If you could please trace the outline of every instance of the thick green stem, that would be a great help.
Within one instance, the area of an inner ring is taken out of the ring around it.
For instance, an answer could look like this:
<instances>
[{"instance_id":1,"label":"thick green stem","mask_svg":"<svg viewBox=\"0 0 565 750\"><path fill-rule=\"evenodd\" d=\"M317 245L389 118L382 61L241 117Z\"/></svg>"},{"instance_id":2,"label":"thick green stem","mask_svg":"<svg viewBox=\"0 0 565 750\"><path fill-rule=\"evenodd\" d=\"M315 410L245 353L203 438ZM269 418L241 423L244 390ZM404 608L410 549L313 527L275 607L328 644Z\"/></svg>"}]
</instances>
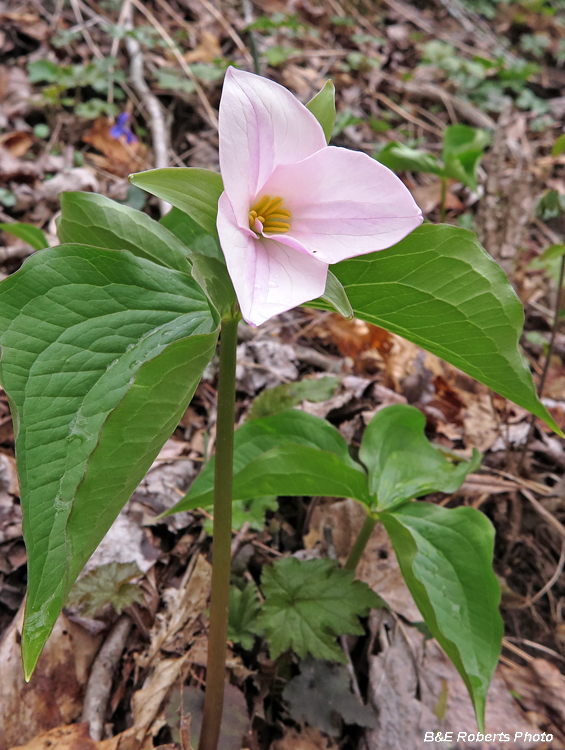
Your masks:
<instances>
[{"instance_id":1,"label":"thick green stem","mask_svg":"<svg viewBox=\"0 0 565 750\"><path fill-rule=\"evenodd\" d=\"M440 210L440 222L444 224L446 217L446 209L447 187L447 178L442 176L441 181L441 187Z\"/></svg>"},{"instance_id":2,"label":"thick green stem","mask_svg":"<svg viewBox=\"0 0 565 750\"><path fill-rule=\"evenodd\" d=\"M363 525L353 546L346 562L343 568L355 571L357 567L370 537L378 519L378 517L369 511Z\"/></svg>"},{"instance_id":3,"label":"thick green stem","mask_svg":"<svg viewBox=\"0 0 565 750\"><path fill-rule=\"evenodd\" d=\"M216 438L214 496L213 547L213 561L205 700L199 750L216 750L219 738L223 707L231 564L231 545L234 425L235 417L235 382L237 335L238 322L235 318L222 321L221 329Z\"/></svg>"}]
</instances>

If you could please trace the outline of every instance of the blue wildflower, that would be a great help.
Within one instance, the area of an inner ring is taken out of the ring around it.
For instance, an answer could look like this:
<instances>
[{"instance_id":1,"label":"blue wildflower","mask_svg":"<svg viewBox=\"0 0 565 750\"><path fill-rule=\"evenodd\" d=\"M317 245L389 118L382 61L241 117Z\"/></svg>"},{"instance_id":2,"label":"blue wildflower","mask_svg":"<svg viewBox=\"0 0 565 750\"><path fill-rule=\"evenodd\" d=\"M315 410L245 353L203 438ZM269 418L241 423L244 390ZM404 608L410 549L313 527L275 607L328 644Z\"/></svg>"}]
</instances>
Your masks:
<instances>
[{"instance_id":1,"label":"blue wildflower","mask_svg":"<svg viewBox=\"0 0 565 750\"><path fill-rule=\"evenodd\" d=\"M120 114L116 123L110 128L110 135L117 140L125 136L126 142L128 144L136 143L137 139L128 125L128 121L130 116L126 111L125 113Z\"/></svg>"}]
</instances>

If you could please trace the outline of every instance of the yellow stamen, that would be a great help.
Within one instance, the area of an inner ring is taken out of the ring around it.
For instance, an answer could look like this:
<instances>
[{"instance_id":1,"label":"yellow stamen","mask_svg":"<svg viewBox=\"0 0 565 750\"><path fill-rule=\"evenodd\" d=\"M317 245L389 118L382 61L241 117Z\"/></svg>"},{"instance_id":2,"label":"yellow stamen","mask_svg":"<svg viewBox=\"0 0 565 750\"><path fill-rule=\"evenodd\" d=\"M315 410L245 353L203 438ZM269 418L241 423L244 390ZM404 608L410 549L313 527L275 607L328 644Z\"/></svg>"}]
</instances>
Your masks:
<instances>
[{"instance_id":1,"label":"yellow stamen","mask_svg":"<svg viewBox=\"0 0 565 750\"><path fill-rule=\"evenodd\" d=\"M264 233L280 234L288 232L290 228L290 224L291 212L283 207L283 199L279 197L272 198L267 195L258 200L249 212L249 225L252 230L258 233L256 227L256 222L260 222L263 228Z\"/></svg>"}]
</instances>

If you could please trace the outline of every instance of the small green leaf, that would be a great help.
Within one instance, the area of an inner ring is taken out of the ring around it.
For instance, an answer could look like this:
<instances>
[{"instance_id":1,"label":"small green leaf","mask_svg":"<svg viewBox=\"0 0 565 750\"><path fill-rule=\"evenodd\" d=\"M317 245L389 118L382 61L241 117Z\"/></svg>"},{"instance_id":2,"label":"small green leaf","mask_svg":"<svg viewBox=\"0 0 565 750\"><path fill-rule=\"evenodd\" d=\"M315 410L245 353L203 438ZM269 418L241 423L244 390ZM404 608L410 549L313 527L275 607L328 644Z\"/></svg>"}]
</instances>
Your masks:
<instances>
[{"instance_id":1,"label":"small green leaf","mask_svg":"<svg viewBox=\"0 0 565 750\"><path fill-rule=\"evenodd\" d=\"M321 90L308 102L306 106L314 115L323 128L327 143L329 143L331 138L336 117L335 98L335 88L332 81L328 80Z\"/></svg>"},{"instance_id":2,"label":"small green leaf","mask_svg":"<svg viewBox=\"0 0 565 750\"><path fill-rule=\"evenodd\" d=\"M192 263L192 276L205 292L220 315L220 317L233 312L236 307L237 298L225 263L215 258L198 253L194 253L189 256Z\"/></svg>"},{"instance_id":3,"label":"small green leaf","mask_svg":"<svg viewBox=\"0 0 565 750\"><path fill-rule=\"evenodd\" d=\"M259 621L264 630L273 660L290 648L303 659L310 653L314 658L331 660L346 663L346 657L335 641L338 636L348 634L361 635L364 631L357 618L367 615L368 611L381 605L381 600L366 584L354 579L354 572L339 568L336 561L325 559L311 560L302 562L293 557L279 559L271 566L264 566L261 586L265 599Z\"/></svg>"},{"instance_id":4,"label":"small green leaf","mask_svg":"<svg viewBox=\"0 0 565 750\"><path fill-rule=\"evenodd\" d=\"M268 451L286 445L303 446L334 454L342 464L357 471L362 468L349 456L348 445L337 429L325 420L298 410L291 409L271 417L249 420L234 432L234 479L249 465ZM193 483L187 495L163 515L167 516L177 512L211 505L213 501L214 471L215 460L213 457L204 467ZM249 498L262 495L281 494L276 491L249 495Z\"/></svg>"},{"instance_id":5,"label":"small green leaf","mask_svg":"<svg viewBox=\"0 0 565 750\"><path fill-rule=\"evenodd\" d=\"M408 171L428 173L439 175L443 174L442 166L435 157L427 152L417 149L413 149L398 142L394 141L387 144L376 156L376 160L383 164L395 172L402 171Z\"/></svg>"},{"instance_id":6,"label":"small green leaf","mask_svg":"<svg viewBox=\"0 0 565 750\"><path fill-rule=\"evenodd\" d=\"M101 195L84 192L63 192L61 196L61 216L58 228L59 239L64 243L76 243L116 250L127 250L136 256L141 257L163 266L190 273L190 265L186 257L188 250L171 232L142 212L116 202Z\"/></svg>"},{"instance_id":7,"label":"small green leaf","mask_svg":"<svg viewBox=\"0 0 565 750\"><path fill-rule=\"evenodd\" d=\"M15 223L0 223L0 230L12 235L26 242L36 250L41 250L50 246L43 231L39 228L33 225L21 222Z\"/></svg>"},{"instance_id":8,"label":"small green leaf","mask_svg":"<svg viewBox=\"0 0 565 750\"><path fill-rule=\"evenodd\" d=\"M465 125L457 124L446 128L444 134L444 141L442 157L446 176L456 179L474 191L477 187L477 169L486 147L490 143L491 137L488 131L480 129L475 129Z\"/></svg>"},{"instance_id":9,"label":"small green leaf","mask_svg":"<svg viewBox=\"0 0 565 750\"><path fill-rule=\"evenodd\" d=\"M553 146L551 154L552 157L555 158L561 155L565 150L565 133L558 137Z\"/></svg>"},{"instance_id":10,"label":"small green leaf","mask_svg":"<svg viewBox=\"0 0 565 750\"><path fill-rule=\"evenodd\" d=\"M197 168L165 168L151 170L130 175L129 179L131 183L166 201L187 214L210 235L217 237L216 221L219 197L223 191L223 183L220 175L209 170Z\"/></svg>"},{"instance_id":11,"label":"small green leaf","mask_svg":"<svg viewBox=\"0 0 565 750\"><path fill-rule=\"evenodd\" d=\"M537 260L542 261L548 261L561 258L565 252L565 244L558 243L548 247L538 256Z\"/></svg>"},{"instance_id":12,"label":"small green leaf","mask_svg":"<svg viewBox=\"0 0 565 750\"><path fill-rule=\"evenodd\" d=\"M536 213L537 217L544 221L548 221L559 217L565 215L565 196L560 194L557 190L553 189L547 191L538 202L536 209Z\"/></svg>"},{"instance_id":13,"label":"small green leaf","mask_svg":"<svg viewBox=\"0 0 565 750\"><path fill-rule=\"evenodd\" d=\"M185 212L173 207L170 211L161 218L159 223L168 229L192 252L216 258L225 263L224 257L217 238L209 234L187 214Z\"/></svg>"},{"instance_id":14,"label":"small green leaf","mask_svg":"<svg viewBox=\"0 0 565 750\"><path fill-rule=\"evenodd\" d=\"M377 498L377 510L388 509L433 491L454 492L463 482L467 474L480 466L481 456L475 449L470 463L464 461L456 465L447 460L426 438L424 432L426 421L424 414L412 406L399 404L389 406L377 412L365 430L358 455L369 471L369 493Z\"/></svg>"},{"instance_id":15,"label":"small green leaf","mask_svg":"<svg viewBox=\"0 0 565 750\"><path fill-rule=\"evenodd\" d=\"M415 502L379 515L391 539L403 576L426 623L459 672L466 685L475 709L479 729L484 732L484 714L487 691L500 654L503 625L498 609L500 598L500 587L492 568L494 541L494 530L489 520L480 511L467 507L448 509L422 502Z\"/></svg>"},{"instance_id":16,"label":"small green leaf","mask_svg":"<svg viewBox=\"0 0 565 750\"><path fill-rule=\"evenodd\" d=\"M250 500L240 501L234 501L232 504L232 528L238 530L242 528L245 523L248 523L250 529L261 531L265 525L265 515L267 510L275 512L278 508L277 496L261 496Z\"/></svg>"},{"instance_id":17,"label":"small green leaf","mask_svg":"<svg viewBox=\"0 0 565 750\"><path fill-rule=\"evenodd\" d=\"M141 577L142 573L135 562L125 563L111 562L100 566L86 574L75 583L68 596L68 604L79 608L83 617L93 617L108 603L112 604L117 614L121 614L124 608L130 606L134 603L144 603L143 590L137 585L129 583L133 578Z\"/></svg>"},{"instance_id":18,"label":"small green leaf","mask_svg":"<svg viewBox=\"0 0 565 750\"><path fill-rule=\"evenodd\" d=\"M332 376L325 376L318 379L311 378L291 383L285 383L262 392L254 401L248 415L248 419L254 419L272 416L297 406L304 400L312 402L320 402L331 398L339 384L339 378Z\"/></svg>"},{"instance_id":19,"label":"small green leaf","mask_svg":"<svg viewBox=\"0 0 565 750\"><path fill-rule=\"evenodd\" d=\"M15 426L17 458L28 560L28 588L22 646L25 673L29 677L72 584L177 425L216 346L218 318L200 288L188 274L169 269L126 252L70 244L32 254L20 270L0 284L0 379L8 396Z\"/></svg>"},{"instance_id":20,"label":"small green leaf","mask_svg":"<svg viewBox=\"0 0 565 750\"><path fill-rule=\"evenodd\" d=\"M258 621L258 617L261 610L261 605L255 584L249 582L242 591L233 585L230 589L228 639L233 642L240 643L244 649L249 651L253 648L256 636L262 635L263 631Z\"/></svg>"},{"instance_id":21,"label":"small green leaf","mask_svg":"<svg viewBox=\"0 0 565 750\"><path fill-rule=\"evenodd\" d=\"M332 272L328 271L325 291L321 298L332 306L339 313L346 319L352 319L354 315L352 307L342 284Z\"/></svg>"},{"instance_id":22,"label":"small green leaf","mask_svg":"<svg viewBox=\"0 0 565 750\"><path fill-rule=\"evenodd\" d=\"M357 317L400 335L444 359L507 398L534 413L560 435L559 428L537 397L531 374L518 346L524 319L523 308L503 271L484 250L473 233L453 226L424 224L391 248L335 264L331 268L343 285ZM328 310L329 305L318 299L316 307Z\"/></svg>"}]
</instances>

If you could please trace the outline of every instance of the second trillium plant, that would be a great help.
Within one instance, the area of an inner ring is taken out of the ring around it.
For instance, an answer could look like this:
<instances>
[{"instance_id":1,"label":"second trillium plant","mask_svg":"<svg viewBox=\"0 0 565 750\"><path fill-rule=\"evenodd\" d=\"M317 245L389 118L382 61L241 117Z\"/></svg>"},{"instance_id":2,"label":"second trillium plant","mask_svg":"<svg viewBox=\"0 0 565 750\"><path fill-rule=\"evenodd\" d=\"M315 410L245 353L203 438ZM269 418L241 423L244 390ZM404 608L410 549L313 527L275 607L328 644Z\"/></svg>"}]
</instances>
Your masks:
<instances>
[{"instance_id":1,"label":"second trillium plant","mask_svg":"<svg viewBox=\"0 0 565 750\"><path fill-rule=\"evenodd\" d=\"M359 317L403 336L448 361L557 428L538 398L517 344L524 320L521 306L504 274L469 232L451 226L420 226L423 217L407 189L391 171L364 154L326 145L336 116L331 83L305 107L277 83L229 68L220 105L220 174L200 169L163 169L132 175L131 182L175 206L160 222L99 195L63 193L58 247L40 250L0 286L0 379L9 399L14 420L29 575L21 654L29 678L74 581L175 428L221 338L215 459L191 495L209 484L214 503L213 573L205 705L200 750L216 750L222 713L229 597L232 488L240 500L256 492L353 497L366 506L368 519L347 565L353 570L374 523L382 521L393 542L403 574L430 631L439 640L465 681L482 729L487 688L500 650L499 589L492 571L493 530L485 516L470 508L451 510L413 500L414 495L457 486L473 465L454 467L424 440L422 416L408 407L390 411L367 427L358 462L351 458L341 436L327 423L290 411L240 430L234 457L234 420L237 325L242 316L252 326L303 303Z\"/></svg>"}]
</instances>

